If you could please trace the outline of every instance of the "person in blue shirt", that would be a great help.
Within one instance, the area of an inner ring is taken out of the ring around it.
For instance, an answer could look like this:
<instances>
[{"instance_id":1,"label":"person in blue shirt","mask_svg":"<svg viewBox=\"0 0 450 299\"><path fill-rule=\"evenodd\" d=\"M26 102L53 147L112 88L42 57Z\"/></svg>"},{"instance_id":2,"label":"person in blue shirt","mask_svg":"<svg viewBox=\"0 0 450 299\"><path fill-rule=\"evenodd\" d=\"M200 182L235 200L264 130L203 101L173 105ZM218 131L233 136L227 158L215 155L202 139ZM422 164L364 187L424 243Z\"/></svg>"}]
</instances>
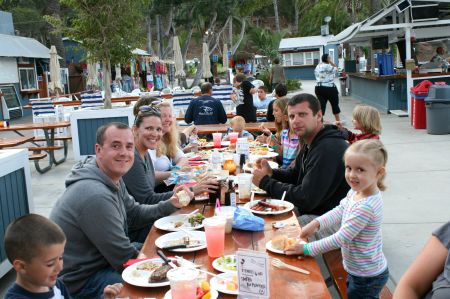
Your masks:
<instances>
[{"instance_id":1,"label":"person in blue shirt","mask_svg":"<svg viewBox=\"0 0 450 299\"><path fill-rule=\"evenodd\" d=\"M203 83L201 86L201 96L197 98L192 100L189 105L185 115L185 122L189 124L189 123L194 122L195 125L203 125L212 124L227 123L227 116L221 101L212 97L212 85L209 83Z\"/></svg>"},{"instance_id":2,"label":"person in blue shirt","mask_svg":"<svg viewBox=\"0 0 450 299\"><path fill-rule=\"evenodd\" d=\"M254 106L258 109L267 109L269 104L272 100L272 97L267 95L267 88L264 86L259 86L257 92L258 94L256 102L254 97Z\"/></svg>"}]
</instances>

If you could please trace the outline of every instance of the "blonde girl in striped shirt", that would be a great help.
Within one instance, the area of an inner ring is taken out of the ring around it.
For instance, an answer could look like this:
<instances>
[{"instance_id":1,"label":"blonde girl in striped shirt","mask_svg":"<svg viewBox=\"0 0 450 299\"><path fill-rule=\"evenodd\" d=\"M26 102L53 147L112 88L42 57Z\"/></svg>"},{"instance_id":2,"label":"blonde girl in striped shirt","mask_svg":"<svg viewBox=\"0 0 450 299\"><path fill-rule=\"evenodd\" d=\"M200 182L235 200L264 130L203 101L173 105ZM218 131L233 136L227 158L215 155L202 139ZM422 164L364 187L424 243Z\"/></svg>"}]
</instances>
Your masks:
<instances>
[{"instance_id":1,"label":"blonde girl in striped shirt","mask_svg":"<svg viewBox=\"0 0 450 299\"><path fill-rule=\"evenodd\" d=\"M285 254L301 254L315 256L334 249L341 248L344 268L348 272L347 283L347 294L349 299L358 298L379 298L379 294L386 283L389 275L386 259L382 251L382 236L381 231L383 204L381 193L385 188L383 182L385 175L385 168L387 160L387 151L379 140L369 139L355 142L347 150L344 156L345 166L345 178L351 189L337 207L312 221L302 229L301 238L307 238L320 229L328 227L334 224L341 224L340 229L334 234L326 238L303 245L295 244L286 250Z\"/></svg>"}]
</instances>

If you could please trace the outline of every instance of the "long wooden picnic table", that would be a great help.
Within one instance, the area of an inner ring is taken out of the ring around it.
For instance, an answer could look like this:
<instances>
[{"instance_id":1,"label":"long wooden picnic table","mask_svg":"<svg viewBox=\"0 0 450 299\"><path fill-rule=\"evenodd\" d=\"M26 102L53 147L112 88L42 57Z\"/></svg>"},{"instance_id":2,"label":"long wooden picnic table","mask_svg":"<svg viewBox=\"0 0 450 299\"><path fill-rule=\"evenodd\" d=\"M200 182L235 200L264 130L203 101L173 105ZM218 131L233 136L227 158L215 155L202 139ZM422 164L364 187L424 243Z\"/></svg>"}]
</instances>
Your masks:
<instances>
[{"instance_id":1,"label":"long wooden picnic table","mask_svg":"<svg viewBox=\"0 0 450 299\"><path fill-rule=\"evenodd\" d=\"M215 124L213 125L195 125L198 130L198 134L209 134L213 133L218 132L226 133L228 128L231 126L228 124ZM246 123L245 127L245 131L246 130L250 132L261 132L260 127L261 123ZM273 122L265 122L264 124L266 128L267 128L272 131L276 131L275 123ZM179 130L182 130L183 127L179 127Z\"/></svg>"},{"instance_id":2,"label":"long wooden picnic table","mask_svg":"<svg viewBox=\"0 0 450 299\"><path fill-rule=\"evenodd\" d=\"M269 258L278 258L284 262L310 271L310 276L289 270L277 268L273 266L270 266L269 274L271 298L318 298L323 299L331 297L324 280L319 267L315 259L311 257L306 257L300 260L295 256L287 256L268 252ZM233 229L231 234L226 234L225 241L225 255L229 254L233 254L239 249L248 249L262 252L266 251L265 244L272 239L275 235L284 234L290 237L298 237L301 229L293 211L279 215L263 216L265 223L264 231L258 232L252 232ZM126 283L119 297L138 298L163 298L165 294L170 288L169 286L153 288L147 288L137 287ZM206 270L220 275L212 266L213 259L207 255L207 249L181 254L184 258L198 265L201 265L200 269ZM154 243L156 239L166 233L153 226L140 253L140 258L150 257L157 257L157 248ZM187 213L195 209L199 208L207 218L214 215L214 207L210 205L200 203L196 203L176 212L178 214L183 213ZM288 225L281 229L274 229L272 225L274 221L285 221ZM219 298L236 298L236 296L219 293ZM173 256L174 252L164 251L167 256Z\"/></svg>"},{"instance_id":3,"label":"long wooden picnic table","mask_svg":"<svg viewBox=\"0 0 450 299\"><path fill-rule=\"evenodd\" d=\"M62 163L66 160L67 156L68 150L67 140L64 140L63 145L64 155L62 159L56 160L53 149L55 145L55 130L59 128L65 128L70 126L70 121L60 121L62 122L48 123L34 123L14 124L7 127L0 127L0 132L13 131L21 137L25 137L27 135L22 134L22 131L27 131L39 129L43 130L45 138L46 146L41 148L48 153L49 157L49 163L45 168L41 168L38 160L34 160L36 169L38 172L43 173L51 169L52 165L58 165ZM35 149L40 152L38 143L34 145L38 146ZM31 139L25 142L33 142Z\"/></svg>"}]
</instances>

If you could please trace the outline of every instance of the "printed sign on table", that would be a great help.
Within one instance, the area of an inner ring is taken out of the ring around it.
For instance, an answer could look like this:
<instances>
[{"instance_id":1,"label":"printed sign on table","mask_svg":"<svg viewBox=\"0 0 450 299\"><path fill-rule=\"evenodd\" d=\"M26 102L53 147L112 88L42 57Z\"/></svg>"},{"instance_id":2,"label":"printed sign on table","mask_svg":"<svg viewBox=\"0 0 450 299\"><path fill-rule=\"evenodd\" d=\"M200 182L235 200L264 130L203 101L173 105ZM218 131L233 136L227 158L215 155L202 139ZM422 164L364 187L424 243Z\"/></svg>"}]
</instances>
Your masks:
<instances>
[{"instance_id":1,"label":"printed sign on table","mask_svg":"<svg viewBox=\"0 0 450 299\"><path fill-rule=\"evenodd\" d=\"M264 252L260 252L248 250L241 250L236 252L236 259L238 274L239 298L269 298L270 293L269 290L269 260L267 254Z\"/></svg>"}]
</instances>

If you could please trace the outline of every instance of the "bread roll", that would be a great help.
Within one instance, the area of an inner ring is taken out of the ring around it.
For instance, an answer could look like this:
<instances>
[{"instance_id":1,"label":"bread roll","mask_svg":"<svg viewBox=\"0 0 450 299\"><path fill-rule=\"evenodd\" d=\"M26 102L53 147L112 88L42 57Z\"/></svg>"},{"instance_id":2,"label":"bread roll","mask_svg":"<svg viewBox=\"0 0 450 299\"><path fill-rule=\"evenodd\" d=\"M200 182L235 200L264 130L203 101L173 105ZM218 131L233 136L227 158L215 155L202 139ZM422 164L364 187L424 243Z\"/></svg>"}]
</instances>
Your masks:
<instances>
[{"instance_id":1,"label":"bread roll","mask_svg":"<svg viewBox=\"0 0 450 299\"><path fill-rule=\"evenodd\" d=\"M185 190L182 190L178 192L177 195L180 205L183 206L183 207L188 205L190 201L190 198L188 194Z\"/></svg>"},{"instance_id":2,"label":"bread roll","mask_svg":"<svg viewBox=\"0 0 450 299\"><path fill-rule=\"evenodd\" d=\"M275 237L272 239L272 247L278 250L284 250L287 237L284 235L280 235Z\"/></svg>"},{"instance_id":3,"label":"bread roll","mask_svg":"<svg viewBox=\"0 0 450 299\"><path fill-rule=\"evenodd\" d=\"M282 251L286 250L290 247L296 243L296 239L292 238L288 238L288 237L284 235L280 235L275 237L272 239L272 247L278 250L282 250Z\"/></svg>"}]
</instances>

